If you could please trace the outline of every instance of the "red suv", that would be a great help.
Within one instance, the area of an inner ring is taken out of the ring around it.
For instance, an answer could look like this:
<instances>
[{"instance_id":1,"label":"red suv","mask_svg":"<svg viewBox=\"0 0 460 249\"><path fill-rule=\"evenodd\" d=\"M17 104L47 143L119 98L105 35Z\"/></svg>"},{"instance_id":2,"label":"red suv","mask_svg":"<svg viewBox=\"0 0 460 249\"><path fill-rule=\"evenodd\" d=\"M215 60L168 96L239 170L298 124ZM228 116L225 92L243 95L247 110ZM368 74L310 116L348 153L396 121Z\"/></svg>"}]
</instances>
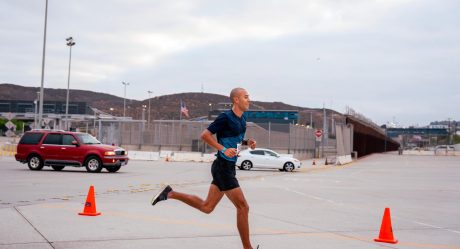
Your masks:
<instances>
[{"instance_id":1,"label":"red suv","mask_svg":"<svg viewBox=\"0 0 460 249\"><path fill-rule=\"evenodd\" d=\"M125 150L118 147L101 144L97 139L90 135L85 133L59 131L41 130L35 130L24 133L17 147L17 153L15 157L17 161L28 164L28 167L32 170L40 170L45 166L51 166L54 170L59 171L68 166L80 167L85 166L87 171L93 173L100 172L104 167L110 172L116 172L123 166L127 164L129 159Z\"/></svg>"}]
</instances>

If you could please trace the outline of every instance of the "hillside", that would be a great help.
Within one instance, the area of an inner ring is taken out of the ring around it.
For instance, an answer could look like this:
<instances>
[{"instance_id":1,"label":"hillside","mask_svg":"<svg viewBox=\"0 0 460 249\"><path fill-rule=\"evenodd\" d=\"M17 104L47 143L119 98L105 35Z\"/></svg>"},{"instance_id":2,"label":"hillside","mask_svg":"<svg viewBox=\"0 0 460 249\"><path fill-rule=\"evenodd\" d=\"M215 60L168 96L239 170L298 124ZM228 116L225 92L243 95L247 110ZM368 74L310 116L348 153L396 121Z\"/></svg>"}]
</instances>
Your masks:
<instances>
[{"instance_id":1,"label":"hillside","mask_svg":"<svg viewBox=\"0 0 460 249\"><path fill-rule=\"evenodd\" d=\"M159 96L151 98L151 119L179 119L180 101L184 101L189 111L190 117L194 118L208 115L209 108L215 108L218 103L225 103L229 102L228 96L208 93L199 93L194 92L190 93L182 93ZM89 106L96 108L108 113L119 116L123 115L123 98L109 94L82 90L78 90L70 89L70 101L87 102ZM36 97L40 87L26 87L18 85L4 83L0 85L0 100L26 100L33 101ZM294 106L279 102L271 102L251 101L251 109L274 110L311 110L308 108ZM131 116L136 119L141 118L142 109L142 105L148 106L148 99L140 101L127 99L126 104L127 108L126 112L127 116ZM44 93L44 99L50 101L66 101L66 89L61 89L45 88ZM322 110L312 110L318 113L315 113L315 120ZM303 113L300 119L305 119L307 114ZM109 110L113 107L113 111Z\"/></svg>"}]
</instances>

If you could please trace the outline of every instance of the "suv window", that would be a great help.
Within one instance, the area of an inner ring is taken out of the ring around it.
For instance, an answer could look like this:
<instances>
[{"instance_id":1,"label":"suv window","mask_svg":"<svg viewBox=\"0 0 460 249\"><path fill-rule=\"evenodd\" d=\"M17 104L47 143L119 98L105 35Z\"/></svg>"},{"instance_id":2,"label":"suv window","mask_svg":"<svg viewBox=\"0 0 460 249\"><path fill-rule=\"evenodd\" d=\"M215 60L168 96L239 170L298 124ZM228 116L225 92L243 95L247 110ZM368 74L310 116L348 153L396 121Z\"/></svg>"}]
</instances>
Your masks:
<instances>
[{"instance_id":1,"label":"suv window","mask_svg":"<svg viewBox=\"0 0 460 249\"><path fill-rule=\"evenodd\" d=\"M54 134L50 133L52 134L48 134L43 142L43 144L48 144L61 145L62 139L62 134Z\"/></svg>"},{"instance_id":2,"label":"suv window","mask_svg":"<svg viewBox=\"0 0 460 249\"><path fill-rule=\"evenodd\" d=\"M62 138L62 144L65 145L72 145L72 141L75 141L75 139L72 135L68 134L64 134Z\"/></svg>"},{"instance_id":3,"label":"suv window","mask_svg":"<svg viewBox=\"0 0 460 249\"><path fill-rule=\"evenodd\" d=\"M81 143L86 144L100 144L100 143L97 139L92 136L91 135L82 133L78 133L77 135L79 138L81 142Z\"/></svg>"},{"instance_id":4,"label":"suv window","mask_svg":"<svg viewBox=\"0 0 460 249\"><path fill-rule=\"evenodd\" d=\"M21 139L19 143L20 144L27 144L34 145L38 144L42 137L43 137L43 133L25 133Z\"/></svg>"}]
</instances>

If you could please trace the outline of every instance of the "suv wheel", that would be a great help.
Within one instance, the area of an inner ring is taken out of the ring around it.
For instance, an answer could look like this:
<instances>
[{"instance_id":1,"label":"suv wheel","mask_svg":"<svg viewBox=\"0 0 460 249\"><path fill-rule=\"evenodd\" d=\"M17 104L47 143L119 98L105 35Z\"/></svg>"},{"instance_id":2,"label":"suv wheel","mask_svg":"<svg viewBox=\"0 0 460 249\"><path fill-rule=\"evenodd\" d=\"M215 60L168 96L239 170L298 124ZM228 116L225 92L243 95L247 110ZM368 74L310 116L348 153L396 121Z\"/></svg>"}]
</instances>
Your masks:
<instances>
[{"instance_id":1,"label":"suv wheel","mask_svg":"<svg viewBox=\"0 0 460 249\"><path fill-rule=\"evenodd\" d=\"M85 163L85 166L88 172L93 173L99 173L102 169L103 168L101 160L96 156L91 156L89 157L88 157Z\"/></svg>"},{"instance_id":2,"label":"suv wheel","mask_svg":"<svg viewBox=\"0 0 460 249\"><path fill-rule=\"evenodd\" d=\"M44 166L43 162L40 156L34 154L29 156L27 161L29 169L32 170L41 170Z\"/></svg>"},{"instance_id":3,"label":"suv wheel","mask_svg":"<svg viewBox=\"0 0 460 249\"><path fill-rule=\"evenodd\" d=\"M106 167L106 168L108 172L112 172L113 173L118 171L121 167L122 166L114 166L112 167Z\"/></svg>"}]
</instances>

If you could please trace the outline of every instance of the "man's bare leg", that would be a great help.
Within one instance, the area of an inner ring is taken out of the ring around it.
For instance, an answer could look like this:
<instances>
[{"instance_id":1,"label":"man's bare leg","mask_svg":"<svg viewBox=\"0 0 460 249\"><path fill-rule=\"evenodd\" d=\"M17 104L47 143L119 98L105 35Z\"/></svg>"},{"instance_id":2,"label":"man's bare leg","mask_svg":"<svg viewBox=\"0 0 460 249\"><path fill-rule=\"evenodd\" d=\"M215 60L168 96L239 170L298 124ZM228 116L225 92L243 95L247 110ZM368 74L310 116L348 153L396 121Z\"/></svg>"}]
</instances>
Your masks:
<instances>
[{"instance_id":1,"label":"man's bare leg","mask_svg":"<svg viewBox=\"0 0 460 249\"><path fill-rule=\"evenodd\" d=\"M212 184L211 183L206 200L204 200L197 196L178 192L172 191L168 193L168 198L175 199L183 202L207 214L211 213L222 198L224 193L220 191L216 185Z\"/></svg>"},{"instance_id":2,"label":"man's bare leg","mask_svg":"<svg viewBox=\"0 0 460 249\"><path fill-rule=\"evenodd\" d=\"M244 249L252 249L252 246L250 242L249 229L248 212L249 214L249 206L240 187L233 189L225 192L225 194L231 201L235 206L237 210L237 225L240 236Z\"/></svg>"}]
</instances>

